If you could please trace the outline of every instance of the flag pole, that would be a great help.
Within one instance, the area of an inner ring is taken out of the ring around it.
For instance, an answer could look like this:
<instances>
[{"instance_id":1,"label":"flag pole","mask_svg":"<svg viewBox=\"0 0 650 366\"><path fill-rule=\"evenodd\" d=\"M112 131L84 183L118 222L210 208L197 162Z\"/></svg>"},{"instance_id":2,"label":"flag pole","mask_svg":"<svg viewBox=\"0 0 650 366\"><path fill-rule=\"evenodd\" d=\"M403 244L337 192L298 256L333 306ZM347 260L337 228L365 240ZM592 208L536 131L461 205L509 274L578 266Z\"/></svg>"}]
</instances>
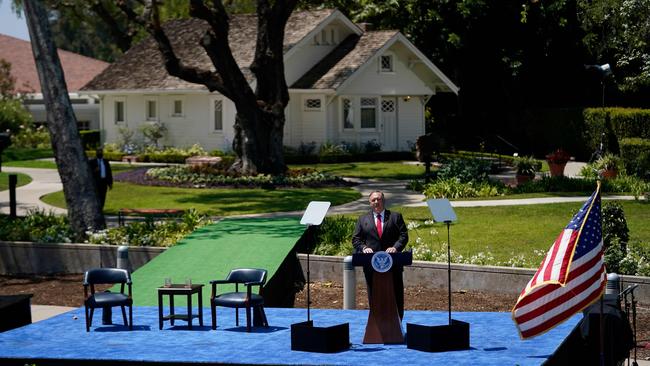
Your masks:
<instances>
[{"instance_id":1,"label":"flag pole","mask_svg":"<svg viewBox=\"0 0 650 366\"><path fill-rule=\"evenodd\" d=\"M448 323L450 326L452 322L451 309L451 267L450 262L451 264L450 243L450 225L451 221L445 221L446 225L447 225L448 237L448 258L448 312Z\"/></svg>"},{"instance_id":2,"label":"flag pole","mask_svg":"<svg viewBox=\"0 0 650 366\"><path fill-rule=\"evenodd\" d=\"M604 330L605 332L604 323L604 292L605 291L601 290L600 302L599 321L599 335L600 341L599 339L600 357L600 366L605 366L605 358L604 354L605 344ZM597 182L597 189L599 196L600 194L602 174L603 173L599 172ZM604 254L604 247L603 250L603 256ZM602 219L601 224L602 226Z\"/></svg>"}]
</instances>

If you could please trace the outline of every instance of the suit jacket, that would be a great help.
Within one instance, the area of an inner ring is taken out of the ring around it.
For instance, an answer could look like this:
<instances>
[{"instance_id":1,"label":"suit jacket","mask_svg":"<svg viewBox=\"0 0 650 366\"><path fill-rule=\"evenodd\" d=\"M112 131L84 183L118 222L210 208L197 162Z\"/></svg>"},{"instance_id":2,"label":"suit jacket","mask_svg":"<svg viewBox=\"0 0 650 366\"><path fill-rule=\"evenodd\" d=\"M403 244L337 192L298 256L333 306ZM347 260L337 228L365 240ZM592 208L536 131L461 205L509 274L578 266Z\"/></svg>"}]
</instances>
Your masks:
<instances>
[{"instance_id":1,"label":"suit jacket","mask_svg":"<svg viewBox=\"0 0 650 366\"><path fill-rule=\"evenodd\" d=\"M102 180L100 176L99 160L95 158L89 161L90 168L96 183L99 184L104 184L107 186L112 186L113 182L112 171L109 163L107 159L102 159L105 169L105 178Z\"/></svg>"},{"instance_id":2,"label":"suit jacket","mask_svg":"<svg viewBox=\"0 0 650 366\"><path fill-rule=\"evenodd\" d=\"M384 215L384 224L381 238L379 238L378 232L376 227L374 215L372 211L359 217L354 232L352 242L354 248L357 253L361 253L366 246L371 248L375 252L385 250L390 247L395 247L399 253L404 249L408 241L408 231L403 218L400 213L385 210Z\"/></svg>"}]
</instances>

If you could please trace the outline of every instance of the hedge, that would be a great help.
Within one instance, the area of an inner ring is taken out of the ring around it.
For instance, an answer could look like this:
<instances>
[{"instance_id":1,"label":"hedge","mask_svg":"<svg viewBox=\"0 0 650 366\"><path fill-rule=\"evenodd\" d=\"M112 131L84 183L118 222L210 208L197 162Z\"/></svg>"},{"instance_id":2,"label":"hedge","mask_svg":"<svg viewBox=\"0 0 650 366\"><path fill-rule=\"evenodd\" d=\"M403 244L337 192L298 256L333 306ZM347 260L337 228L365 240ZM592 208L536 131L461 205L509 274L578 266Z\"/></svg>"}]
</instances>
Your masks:
<instances>
[{"instance_id":1,"label":"hedge","mask_svg":"<svg viewBox=\"0 0 650 366\"><path fill-rule=\"evenodd\" d=\"M285 155L285 163L290 164L304 164L327 163L367 162L382 161L390 161L415 160L415 153L408 151L397 152L393 151L380 151L380 152L349 154L315 155Z\"/></svg>"},{"instance_id":2,"label":"hedge","mask_svg":"<svg viewBox=\"0 0 650 366\"><path fill-rule=\"evenodd\" d=\"M594 150L598 148L600 141L601 133L605 133L605 137L604 142L606 150L615 153L620 153L620 139L629 138L637 138L650 139L650 109L622 108L586 108L583 113L585 122L585 138L590 148Z\"/></svg>"},{"instance_id":3,"label":"hedge","mask_svg":"<svg viewBox=\"0 0 650 366\"><path fill-rule=\"evenodd\" d=\"M650 139L634 138L625 138L620 141L621 154L627 173L631 175L635 175L646 179L650 178Z\"/></svg>"},{"instance_id":4,"label":"hedge","mask_svg":"<svg viewBox=\"0 0 650 366\"><path fill-rule=\"evenodd\" d=\"M88 150L95 149L100 145L100 130L83 130L78 132L80 135L84 149L84 150Z\"/></svg>"}]
</instances>

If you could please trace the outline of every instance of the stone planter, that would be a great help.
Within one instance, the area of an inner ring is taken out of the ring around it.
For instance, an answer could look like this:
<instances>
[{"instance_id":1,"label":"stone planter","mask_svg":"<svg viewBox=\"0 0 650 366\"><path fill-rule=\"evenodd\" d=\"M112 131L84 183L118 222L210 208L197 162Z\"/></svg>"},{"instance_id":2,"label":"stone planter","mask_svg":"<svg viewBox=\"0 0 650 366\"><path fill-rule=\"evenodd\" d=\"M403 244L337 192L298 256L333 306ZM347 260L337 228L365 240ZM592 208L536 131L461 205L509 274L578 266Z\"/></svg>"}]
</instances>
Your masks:
<instances>
[{"instance_id":1,"label":"stone planter","mask_svg":"<svg viewBox=\"0 0 650 366\"><path fill-rule=\"evenodd\" d=\"M566 162L562 163L553 162L547 161L549 168L551 177L555 177L564 176L564 170L567 163Z\"/></svg>"}]
</instances>

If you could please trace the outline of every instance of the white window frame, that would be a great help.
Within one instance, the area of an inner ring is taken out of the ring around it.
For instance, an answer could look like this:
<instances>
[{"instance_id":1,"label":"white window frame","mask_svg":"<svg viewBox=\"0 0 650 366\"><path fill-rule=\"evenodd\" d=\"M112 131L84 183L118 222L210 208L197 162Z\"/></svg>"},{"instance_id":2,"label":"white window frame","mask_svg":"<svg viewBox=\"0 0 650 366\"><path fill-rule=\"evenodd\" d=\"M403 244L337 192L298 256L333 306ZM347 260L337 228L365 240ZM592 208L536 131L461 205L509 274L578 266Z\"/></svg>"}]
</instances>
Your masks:
<instances>
[{"instance_id":1,"label":"white window frame","mask_svg":"<svg viewBox=\"0 0 650 366\"><path fill-rule=\"evenodd\" d=\"M375 96L363 96L359 98L359 129L362 131L378 131L379 113L379 97ZM363 127L362 123L363 119L362 120L363 113L362 113L364 109L374 109L375 114L374 127ZM375 103L374 107L366 106L363 105L363 99L374 99Z\"/></svg>"},{"instance_id":2,"label":"white window frame","mask_svg":"<svg viewBox=\"0 0 650 366\"><path fill-rule=\"evenodd\" d=\"M113 106L113 118L114 124L125 124L126 122L127 107L126 102L126 98L122 97L117 97L114 99ZM118 118L118 104L122 104L122 114L121 119Z\"/></svg>"},{"instance_id":3,"label":"white window frame","mask_svg":"<svg viewBox=\"0 0 650 366\"><path fill-rule=\"evenodd\" d=\"M159 121L159 107L158 98L156 97L146 97L145 100L144 108L144 112L145 116L144 117L145 121L150 122L155 122ZM150 103L154 103L154 107L155 107L154 111L155 115L154 116L150 116L149 111L150 113L149 105L150 107Z\"/></svg>"},{"instance_id":4,"label":"white window frame","mask_svg":"<svg viewBox=\"0 0 650 366\"><path fill-rule=\"evenodd\" d=\"M171 108L170 112L170 116L176 118L180 118L185 116L185 98L181 97L171 97L171 102L170 106ZM175 106L176 108L176 102L180 102L181 109L180 113L176 113Z\"/></svg>"},{"instance_id":5,"label":"white window frame","mask_svg":"<svg viewBox=\"0 0 650 366\"><path fill-rule=\"evenodd\" d=\"M210 104L210 131L213 133L221 134L224 132L225 102L225 98L212 98ZM215 107L217 102L221 102L221 128L219 129L216 128L216 121L215 117L216 113L216 109Z\"/></svg>"},{"instance_id":6,"label":"white window frame","mask_svg":"<svg viewBox=\"0 0 650 366\"><path fill-rule=\"evenodd\" d=\"M341 113L342 131L352 131L356 130L356 125L354 115L355 117L355 102L354 98L350 97L340 97L341 105ZM345 104L346 99L350 103L349 108L349 112L351 127L346 127Z\"/></svg>"},{"instance_id":7,"label":"white window frame","mask_svg":"<svg viewBox=\"0 0 650 366\"><path fill-rule=\"evenodd\" d=\"M302 100L303 110L309 112L319 112L323 110L323 104L324 102L322 97L304 96ZM309 101L314 101L316 100L320 101L319 102L319 107L309 107L308 105Z\"/></svg>"},{"instance_id":8,"label":"white window frame","mask_svg":"<svg viewBox=\"0 0 650 366\"><path fill-rule=\"evenodd\" d=\"M385 74L391 74L395 73L395 58L394 54L390 53L386 53L384 54L379 56L378 60L378 64L379 72ZM383 63L383 59L385 58L389 58L390 62L390 68L384 68Z\"/></svg>"}]
</instances>

